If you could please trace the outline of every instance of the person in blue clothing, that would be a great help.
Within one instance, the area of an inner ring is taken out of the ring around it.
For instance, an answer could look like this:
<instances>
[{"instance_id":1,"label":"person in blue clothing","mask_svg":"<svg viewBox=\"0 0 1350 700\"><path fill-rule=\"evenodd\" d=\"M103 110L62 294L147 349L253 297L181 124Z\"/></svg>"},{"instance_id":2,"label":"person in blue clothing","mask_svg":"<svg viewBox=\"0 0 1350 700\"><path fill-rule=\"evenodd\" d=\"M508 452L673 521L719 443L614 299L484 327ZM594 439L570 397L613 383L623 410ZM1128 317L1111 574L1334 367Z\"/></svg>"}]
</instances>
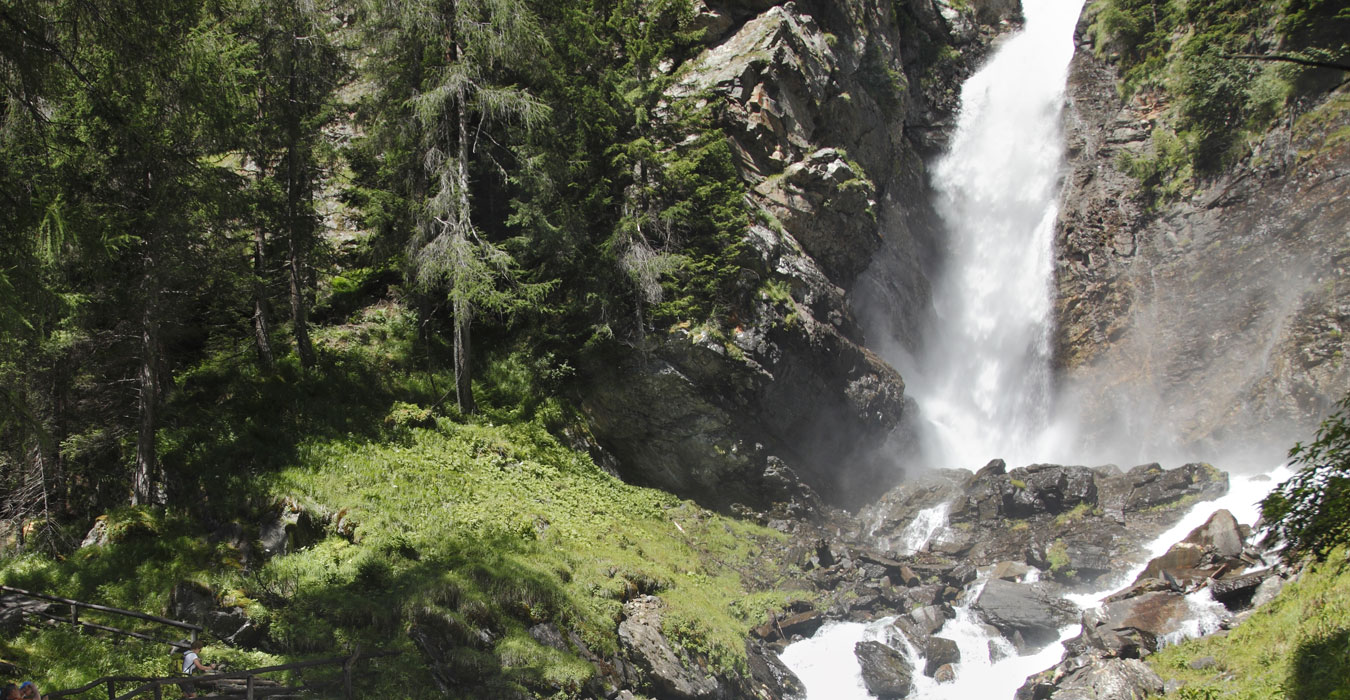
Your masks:
<instances>
[{"instance_id":1,"label":"person in blue clothing","mask_svg":"<svg viewBox=\"0 0 1350 700\"><path fill-rule=\"evenodd\" d=\"M198 672L214 671L215 666L202 663L200 656L202 645L201 641L196 641L184 654L184 658L182 672L186 675L193 675ZM185 683L181 685L187 698L197 698L195 684Z\"/></svg>"}]
</instances>

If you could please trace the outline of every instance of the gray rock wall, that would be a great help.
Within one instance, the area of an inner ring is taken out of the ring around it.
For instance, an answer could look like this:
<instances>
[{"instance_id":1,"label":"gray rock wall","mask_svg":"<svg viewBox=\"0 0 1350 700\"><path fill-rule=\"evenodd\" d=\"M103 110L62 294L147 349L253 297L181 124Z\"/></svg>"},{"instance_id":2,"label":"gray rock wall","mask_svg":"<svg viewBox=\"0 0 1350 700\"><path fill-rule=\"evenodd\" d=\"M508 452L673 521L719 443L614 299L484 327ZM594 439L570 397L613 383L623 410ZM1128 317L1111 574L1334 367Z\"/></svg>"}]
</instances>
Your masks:
<instances>
[{"instance_id":1,"label":"gray rock wall","mask_svg":"<svg viewBox=\"0 0 1350 700\"><path fill-rule=\"evenodd\" d=\"M1141 200L1138 183L1119 168L1122 154L1143 155L1163 109L1154 95L1141 94L1126 102L1117 96L1115 68L1098 58L1080 27L1078 51L1070 71L1068 112L1069 170L1056 236L1057 359L1070 404L1087 418L1085 443L1114 448L1082 459L1127 462L1148 459L1219 459L1237 469L1273 466L1295 440L1305 440L1350 383L1345 330L1350 330L1350 287L1345 272L1350 237L1350 141L1329 138L1350 123L1350 97L1335 94L1271 131L1246 161L1182 200L1151 209Z\"/></svg>"},{"instance_id":2,"label":"gray rock wall","mask_svg":"<svg viewBox=\"0 0 1350 700\"><path fill-rule=\"evenodd\" d=\"M845 504L873 496L902 475L877 454L905 411L904 384L899 374L871 351L856 308L884 309L886 322L911 335L929 308L928 281L934 230L922 157L940 146L961 79L992 31L976 19L997 23L1015 14L1016 3L984 2L958 11L932 0L803 0L792 2L708 0L697 4L706 50L671 70L667 108L683 101L709 107L728 138L756 220L744 233L759 262L745 271L749 286L762 290L728 315L737 321L733 329L687 325L651 335L629 357L594 372L596 380L582 402L597 439L615 458L617 471L627 479L672 491L720 508L739 502L763 509L777 503L781 492L764 484L765 470L775 464L774 475L794 474L829 500Z\"/></svg>"}]
</instances>

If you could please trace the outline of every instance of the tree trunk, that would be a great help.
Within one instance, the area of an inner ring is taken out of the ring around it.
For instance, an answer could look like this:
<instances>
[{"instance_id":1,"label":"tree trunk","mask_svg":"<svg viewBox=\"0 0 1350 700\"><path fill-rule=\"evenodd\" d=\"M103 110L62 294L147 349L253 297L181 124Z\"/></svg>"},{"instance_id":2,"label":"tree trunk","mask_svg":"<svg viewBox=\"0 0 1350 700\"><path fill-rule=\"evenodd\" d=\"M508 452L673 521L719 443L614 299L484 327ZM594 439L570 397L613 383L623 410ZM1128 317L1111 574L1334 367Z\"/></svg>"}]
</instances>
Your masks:
<instances>
[{"instance_id":1,"label":"tree trunk","mask_svg":"<svg viewBox=\"0 0 1350 700\"><path fill-rule=\"evenodd\" d=\"M470 352L470 325L472 318L472 306L464 289L452 288L454 323L454 366L457 402L461 412L467 414L476 413L476 404L472 394ZM458 180L459 209L452 235L458 238L456 249L464 250L469 243L467 239L472 223L469 198L468 151L469 136L468 125L468 113L465 90L462 86L457 90L456 103L458 124L456 176ZM455 57L458 61L462 55L461 47L455 43ZM452 272L452 285L457 283Z\"/></svg>"},{"instance_id":2,"label":"tree trunk","mask_svg":"<svg viewBox=\"0 0 1350 700\"><path fill-rule=\"evenodd\" d=\"M254 301L253 323L255 347L261 368L271 371L275 362L270 342L270 333L267 309L266 288L265 231L260 225L254 232L254 275L252 284Z\"/></svg>"},{"instance_id":3,"label":"tree trunk","mask_svg":"<svg viewBox=\"0 0 1350 700\"><path fill-rule=\"evenodd\" d=\"M158 287L155 278L155 262L151 253L147 251L142 262L144 267L141 283L142 307L138 410L139 426L132 488L131 505L141 505L154 503L155 478L158 474L156 438L157 426L157 405L159 398L158 368L159 364L157 303Z\"/></svg>"},{"instance_id":4,"label":"tree trunk","mask_svg":"<svg viewBox=\"0 0 1350 700\"><path fill-rule=\"evenodd\" d=\"M457 404L462 414L471 414L476 412L476 405L472 392L470 358L470 314L467 301L456 299L454 303L454 368Z\"/></svg>"},{"instance_id":5,"label":"tree trunk","mask_svg":"<svg viewBox=\"0 0 1350 700\"><path fill-rule=\"evenodd\" d=\"M286 177L287 187L286 217L288 233L288 257L291 317L298 353L303 367L309 369L315 365L315 355L308 331L307 306L305 295L304 253L307 242L309 221L300 212L300 202L308 193L308 178L302 177L302 168L298 161L297 151L301 137L299 119L293 114L288 114L287 125ZM288 97L293 106L297 96L297 77L293 58L294 46L287 66L288 78Z\"/></svg>"}]
</instances>

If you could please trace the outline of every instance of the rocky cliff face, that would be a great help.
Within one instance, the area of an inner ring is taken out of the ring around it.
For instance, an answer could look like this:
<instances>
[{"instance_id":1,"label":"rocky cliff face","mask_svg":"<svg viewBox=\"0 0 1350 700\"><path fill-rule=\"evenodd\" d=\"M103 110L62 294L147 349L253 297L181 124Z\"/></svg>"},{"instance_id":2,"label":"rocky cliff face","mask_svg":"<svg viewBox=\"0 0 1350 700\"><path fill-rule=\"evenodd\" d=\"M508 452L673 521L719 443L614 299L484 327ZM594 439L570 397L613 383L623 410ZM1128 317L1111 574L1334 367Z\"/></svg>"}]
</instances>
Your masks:
<instances>
[{"instance_id":1,"label":"rocky cliff face","mask_svg":"<svg viewBox=\"0 0 1350 700\"><path fill-rule=\"evenodd\" d=\"M923 158L941 143L943 128L955 108L960 81L996 27L1016 15L1018 4L992 0L956 8L931 0L873 0L774 2L759 0L697 2L706 49L683 65L669 67L675 79L666 100L709 106L729 140L756 219L744 232L760 263L743 273L758 290L743 308L732 309L735 328L675 327L615 366L604 368L583 404L601 443L612 452L624 477L723 507L739 502L761 507L799 496L797 477L836 502L848 502L880 481L898 478L872 456L902 418L904 401L902 377L868 349L853 308L853 297L865 296L869 307L887 307L901 332L914 329L928 307L928 252L934 245ZM877 259L885 262L886 275L866 273Z\"/></svg>"},{"instance_id":2,"label":"rocky cliff face","mask_svg":"<svg viewBox=\"0 0 1350 700\"><path fill-rule=\"evenodd\" d=\"M1270 467L1293 440L1305 437L1350 383L1344 332L1350 325L1350 289L1344 268L1350 251L1350 139L1350 97L1344 90L1319 97L1301 113L1270 131L1249 157L1218 179L1201 184L1190 197L1151 208L1142 199L1138 182L1120 169L1124 154L1142 155L1164 106L1145 93L1127 101L1116 96L1116 70L1097 56L1082 27L1069 81L1068 131L1070 166L1056 238L1057 358L1066 384L1088 418L1090 443L1120 438L1155 458L1171 449L1211 456L1222 449L1228 464ZM1172 434L1143 433L1154 426L1174 426Z\"/></svg>"}]
</instances>

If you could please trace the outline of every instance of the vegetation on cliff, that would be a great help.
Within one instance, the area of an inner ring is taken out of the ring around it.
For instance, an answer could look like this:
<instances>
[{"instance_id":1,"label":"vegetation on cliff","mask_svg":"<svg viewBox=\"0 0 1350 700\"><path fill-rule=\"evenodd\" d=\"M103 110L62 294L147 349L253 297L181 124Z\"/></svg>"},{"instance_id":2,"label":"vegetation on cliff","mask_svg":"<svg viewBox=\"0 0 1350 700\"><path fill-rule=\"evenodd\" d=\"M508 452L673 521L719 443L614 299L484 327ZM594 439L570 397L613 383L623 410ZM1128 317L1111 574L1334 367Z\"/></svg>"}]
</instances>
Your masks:
<instances>
[{"instance_id":1,"label":"vegetation on cliff","mask_svg":"<svg viewBox=\"0 0 1350 700\"><path fill-rule=\"evenodd\" d=\"M1148 105L1154 123L1151 154L1127 158L1123 168L1141 181L1149 198L1175 199L1200 180L1208 179L1251 154L1271 127L1285 119L1301 115L1344 80L1350 61L1350 17L1343 3L1332 0L1287 0L1251 3L1238 0L1203 3L1178 0L1098 0L1088 8L1094 19L1090 28L1098 53L1114 60L1121 74L1120 91Z\"/></svg>"},{"instance_id":2,"label":"vegetation on cliff","mask_svg":"<svg viewBox=\"0 0 1350 700\"><path fill-rule=\"evenodd\" d=\"M1286 561L1296 561L1309 555L1323 561L1334 548L1350 545L1350 393L1338 403L1338 409L1322 423L1312 443L1305 445L1299 442L1290 451L1290 464L1299 467L1299 472L1276 488L1262 503L1262 516L1271 526L1271 539L1283 545L1282 555Z\"/></svg>"}]
</instances>

